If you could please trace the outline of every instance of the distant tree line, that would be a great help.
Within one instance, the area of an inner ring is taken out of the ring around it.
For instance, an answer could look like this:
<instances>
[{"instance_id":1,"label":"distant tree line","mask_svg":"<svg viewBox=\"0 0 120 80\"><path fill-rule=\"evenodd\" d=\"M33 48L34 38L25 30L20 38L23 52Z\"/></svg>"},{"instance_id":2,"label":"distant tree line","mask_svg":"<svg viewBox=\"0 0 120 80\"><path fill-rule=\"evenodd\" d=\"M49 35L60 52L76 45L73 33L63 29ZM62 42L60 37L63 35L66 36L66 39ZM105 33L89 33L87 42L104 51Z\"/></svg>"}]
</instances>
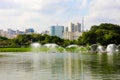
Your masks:
<instances>
[{"instance_id":1,"label":"distant tree line","mask_svg":"<svg viewBox=\"0 0 120 80\"><path fill-rule=\"evenodd\" d=\"M45 35L39 34L21 34L23 35L18 35L16 38L12 39L8 39L4 37L1 38L0 36L1 40L0 38L0 47L29 47L31 43L37 42L41 44L51 43L55 43L63 47L68 46L66 45L74 44L74 41L66 40L60 38L56 36L51 36L44 34Z\"/></svg>"},{"instance_id":2,"label":"distant tree line","mask_svg":"<svg viewBox=\"0 0 120 80\"><path fill-rule=\"evenodd\" d=\"M116 44L120 44L120 26L115 24L107 23L103 23L103 24L98 25L100 26L93 25L95 26L92 26L90 30L83 33L82 36L79 37L78 40L68 40L62 39L56 36L51 36L44 34L45 35L39 34L26 34L18 35L16 38L12 39L8 39L4 37L1 37L0 35L0 47L29 47L31 43L36 42L40 43L41 44L51 43L55 43L63 47L65 47L71 44L86 45L96 44L107 45L112 43Z\"/></svg>"}]
</instances>

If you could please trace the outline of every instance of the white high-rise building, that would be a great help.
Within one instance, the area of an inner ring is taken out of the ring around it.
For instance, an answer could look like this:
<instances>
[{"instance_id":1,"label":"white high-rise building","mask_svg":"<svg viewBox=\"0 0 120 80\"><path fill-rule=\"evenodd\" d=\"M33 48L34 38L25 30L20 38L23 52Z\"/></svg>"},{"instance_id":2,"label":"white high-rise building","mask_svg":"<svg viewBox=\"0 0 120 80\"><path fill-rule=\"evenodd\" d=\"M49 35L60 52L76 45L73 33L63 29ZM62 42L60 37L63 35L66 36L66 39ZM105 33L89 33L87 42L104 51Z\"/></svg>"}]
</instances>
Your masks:
<instances>
[{"instance_id":1,"label":"white high-rise building","mask_svg":"<svg viewBox=\"0 0 120 80\"><path fill-rule=\"evenodd\" d=\"M77 32L75 31L79 32L82 32L81 24L79 23L76 24L70 23L69 27L67 28L69 28L68 31L71 32Z\"/></svg>"},{"instance_id":2,"label":"white high-rise building","mask_svg":"<svg viewBox=\"0 0 120 80\"><path fill-rule=\"evenodd\" d=\"M63 37L64 39L75 40L79 38L82 34L82 28L80 23L75 24L71 23L70 24L68 27L68 31L67 29L66 32L63 33Z\"/></svg>"}]
</instances>

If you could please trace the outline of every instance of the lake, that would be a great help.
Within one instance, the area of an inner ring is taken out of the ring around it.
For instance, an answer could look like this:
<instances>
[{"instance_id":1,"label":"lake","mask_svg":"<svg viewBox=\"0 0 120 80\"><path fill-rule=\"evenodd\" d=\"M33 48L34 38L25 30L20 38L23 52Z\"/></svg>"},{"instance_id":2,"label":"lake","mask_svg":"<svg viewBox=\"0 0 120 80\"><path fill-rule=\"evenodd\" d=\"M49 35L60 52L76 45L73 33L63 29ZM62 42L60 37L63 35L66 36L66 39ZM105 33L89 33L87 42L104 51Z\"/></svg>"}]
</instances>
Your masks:
<instances>
[{"instance_id":1,"label":"lake","mask_svg":"<svg viewBox=\"0 0 120 80\"><path fill-rule=\"evenodd\" d=\"M108 55L104 53L105 54L91 53L41 53L30 52L18 53L11 53L7 52L9 53L0 53L0 80L120 80L120 54L112 54Z\"/></svg>"}]
</instances>

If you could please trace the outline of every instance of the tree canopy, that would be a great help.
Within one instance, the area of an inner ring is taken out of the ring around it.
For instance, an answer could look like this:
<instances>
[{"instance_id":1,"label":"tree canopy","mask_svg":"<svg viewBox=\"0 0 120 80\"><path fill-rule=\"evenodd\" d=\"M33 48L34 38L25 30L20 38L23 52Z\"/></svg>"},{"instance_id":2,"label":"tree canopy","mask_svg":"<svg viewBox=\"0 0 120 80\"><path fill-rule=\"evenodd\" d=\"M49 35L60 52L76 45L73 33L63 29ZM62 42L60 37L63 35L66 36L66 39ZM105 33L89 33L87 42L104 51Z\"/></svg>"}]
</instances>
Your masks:
<instances>
[{"instance_id":1,"label":"tree canopy","mask_svg":"<svg viewBox=\"0 0 120 80\"><path fill-rule=\"evenodd\" d=\"M119 42L120 38L120 26L115 24L107 23L103 23L98 26L95 25L91 27L92 28L88 31L83 33L83 34L80 38L79 36L78 43L78 44L82 44L86 45L89 44L87 45L96 44L107 45L112 43L115 44L120 44L120 40Z\"/></svg>"}]
</instances>

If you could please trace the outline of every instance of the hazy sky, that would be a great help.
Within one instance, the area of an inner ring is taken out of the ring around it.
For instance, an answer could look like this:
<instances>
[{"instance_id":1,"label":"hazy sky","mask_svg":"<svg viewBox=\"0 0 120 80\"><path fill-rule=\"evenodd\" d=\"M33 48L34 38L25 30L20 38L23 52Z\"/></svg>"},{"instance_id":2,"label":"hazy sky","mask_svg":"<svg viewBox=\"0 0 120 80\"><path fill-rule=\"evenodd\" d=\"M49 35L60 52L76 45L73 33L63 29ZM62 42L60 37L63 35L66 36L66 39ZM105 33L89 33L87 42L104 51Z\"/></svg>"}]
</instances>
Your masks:
<instances>
[{"instance_id":1,"label":"hazy sky","mask_svg":"<svg viewBox=\"0 0 120 80\"><path fill-rule=\"evenodd\" d=\"M75 22L73 23L81 22L82 15L83 17L84 15L85 23L85 29L89 29L91 25L103 23L107 22L110 23L120 24L120 0L0 0L0 29L4 29L11 28L16 30L17 29L23 30L27 28L33 28L38 32L40 32L44 30L49 30L51 25L57 25L57 24L66 26L69 25L70 22Z\"/></svg>"}]
</instances>

